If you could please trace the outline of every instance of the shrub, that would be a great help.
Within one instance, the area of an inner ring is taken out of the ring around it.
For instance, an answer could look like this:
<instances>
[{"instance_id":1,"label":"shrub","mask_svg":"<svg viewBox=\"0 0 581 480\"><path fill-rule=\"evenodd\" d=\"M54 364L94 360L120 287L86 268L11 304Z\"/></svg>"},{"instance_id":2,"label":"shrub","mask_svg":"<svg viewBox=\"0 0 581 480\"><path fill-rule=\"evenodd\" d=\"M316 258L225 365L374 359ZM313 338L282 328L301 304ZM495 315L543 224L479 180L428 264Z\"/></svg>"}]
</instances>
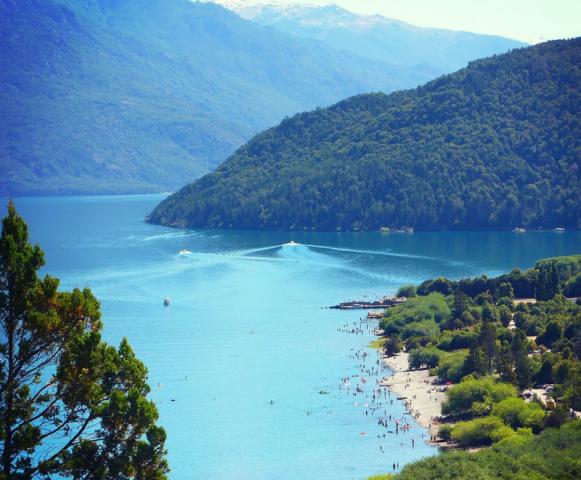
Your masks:
<instances>
[{"instance_id":1,"label":"shrub","mask_svg":"<svg viewBox=\"0 0 581 480\"><path fill-rule=\"evenodd\" d=\"M412 285L407 285L400 287L396 295L396 296L402 298L400 297L410 298L415 297L417 294L416 290L416 286Z\"/></svg>"},{"instance_id":2,"label":"shrub","mask_svg":"<svg viewBox=\"0 0 581 480\"><path fill-rule=\"evenodd\" d=\"M568 409L562 405L558 405L549 415L544 418L543 424L543 428L555 427L559 427L567 422L570 418L570 414Z\"/></svg>"},{"instance_id":3,"label":"shrub","mask_svg":"<svg viewBox=\"0 0 581 480\"><path fill-rule=\"evenodd\" d=\"M500 418L496 417L486 417L458 423L453 428L451 434L452 440L461 446L466 447L489 445L515 434L510 428L506 427Z\"/></svg>"},{"instance_id":4,"label":"shrub","mask_svg":"<svg viewBox=\"0 0 581 480\"><path fill-rule=\"evenodd\" d=\"M401 342L397 336L391 336L386 338L383 345L384 353L389 356L395 355L401 351Z\"/></svg>"},{"instance_id":5,"label":"shrub","mask_svg":"<svg viewBox=\"0 0 581 480\"><path fill-rule=\"evenodd\" d=\"M515 430L522 427L528 427L538 432L540 429L545 415L543 410L540 405L534 402L526 402L519 398L508 398L493 406L491 415L498 417L508 426Z\"/></svg>"},{"instance_id":6,"label":"shrub","mask_svg":"<svg viewBox=\"0 0 581 480\"><path fill-rule=\"evenodd\" d=\"M477 414L482 414L484 407L489 410L494 404L511 397L516 397L517 393L516 389L512 384L497 382L491 377L484 377L479 379L475 379L470 377L465 377L461 383L450 388L447 393L447 398L442 407L443 414L454 414L456 415L468 413Z\"/></svg>"},{"instance_id":7,"label":"shrub","mask_svg":"<svg viewBox=\"0 0 581 480\"><path fill-rule=\"evenodd\" d=\"M430 319L420 321L411 323L405 326L401 331L401 335L404 340L411 337L419 337L436 338L439 332L439 329L435 321Z\"/></svg>"},{"instance_id":8,"label":"shrub","mask_svg":"<svg viewBox=\"0 0 581 480\"><path fill-rule=\"evenodd\" d=\"M438 431L438 437L445 441L449 441L451 438L452 431L454 427L453 425L449 424L443 424L445 425L441 425Z\"/></svg>"},{"instance_id":9,"label":"shrub","mask_svg":"<svg viewBox=\"0 0 581 480\"><path fill-rule=\"evenodd\" d=\"M424 297L414 297L402 304L386 310L385 316L380 322L380 326L388 334L400 334L406 326L409 326L406 332L405 338L417 335L422 336L426 335L435 337L439 332L437 324L450 317L450 308L445 299L441 294L435 293Z\"/></svg>"},{"instance_id":10,"label":"shrub","mask_svg":"<svg viewBox=\"0 0 581 480\"><path fill-rule=\"evenodd\" d=\"M581 451L581 421L573 421L557 429L549 429L534 437L528 429L520 429L509 437L504 438L496 443L490 448L474 453L464 452L451 452L427 458L405 466L402 472L393 477L397 480L470 479L475 480L577 480L579 476L579 451Z\"/></svg>"},{"instance_id":11,"label":"shrub","mask_svg":"<svg viewBox=\"0 0 581 480\"><path fill-rule=\"evenodd\" d=\"M468 348L472 343L477 336L476 332L465 330L455 332L447 331L443 332L441 336L437 345L439 349L448 351L461 349Z\"/></svg>"}]
</instances>

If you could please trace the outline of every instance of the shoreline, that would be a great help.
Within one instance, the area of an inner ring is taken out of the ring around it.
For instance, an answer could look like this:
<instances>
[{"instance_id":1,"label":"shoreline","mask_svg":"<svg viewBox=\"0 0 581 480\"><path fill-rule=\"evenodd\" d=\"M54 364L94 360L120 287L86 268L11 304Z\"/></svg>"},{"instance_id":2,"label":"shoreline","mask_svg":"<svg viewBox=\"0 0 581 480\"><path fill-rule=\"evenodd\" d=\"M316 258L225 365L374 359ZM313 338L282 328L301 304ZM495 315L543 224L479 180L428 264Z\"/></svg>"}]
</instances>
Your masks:
<instances>
[{"instance_id":1,"label":"shoreline","mask_svg":"<svg viewBox=\"0 0 581 480\"><path fill-rule=\"evenodd\" d=\"M381 381L382 386L388 388L402 400L417 423L428 430L430 437L427 442L432 445L440 445L436 438L440 424L437 419L441 416L441 406L444 400L447 386L435 384L437 376L429 376L429 369L415 370L409 370L409 353L399 353L390 357L383 357L383 363L392 370L392 374Z\"/></svg>"}]
</instances>

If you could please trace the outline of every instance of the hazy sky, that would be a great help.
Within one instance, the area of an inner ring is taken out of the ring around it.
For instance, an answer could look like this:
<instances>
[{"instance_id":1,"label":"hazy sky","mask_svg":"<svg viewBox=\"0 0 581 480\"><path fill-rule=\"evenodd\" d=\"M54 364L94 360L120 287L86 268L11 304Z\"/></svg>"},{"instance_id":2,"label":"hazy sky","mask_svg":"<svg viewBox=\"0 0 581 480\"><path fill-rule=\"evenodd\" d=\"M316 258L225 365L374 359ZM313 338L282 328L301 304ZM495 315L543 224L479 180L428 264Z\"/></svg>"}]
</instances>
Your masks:
<instances>
[{"instance_id":1,"label":"hazy sky","mask_svg":"<svg viewBox=\"0 0 581 480\"><path fill-rule=\"evenodd\" d=\"M356 12L370 14L379 13L385 16L402 20L418 25L501 35L533 43L550 39L581 36L581 0L241 0L251 4L257 3L296 4L325 4L334 3Z\"/></svg>"}]
</instances>

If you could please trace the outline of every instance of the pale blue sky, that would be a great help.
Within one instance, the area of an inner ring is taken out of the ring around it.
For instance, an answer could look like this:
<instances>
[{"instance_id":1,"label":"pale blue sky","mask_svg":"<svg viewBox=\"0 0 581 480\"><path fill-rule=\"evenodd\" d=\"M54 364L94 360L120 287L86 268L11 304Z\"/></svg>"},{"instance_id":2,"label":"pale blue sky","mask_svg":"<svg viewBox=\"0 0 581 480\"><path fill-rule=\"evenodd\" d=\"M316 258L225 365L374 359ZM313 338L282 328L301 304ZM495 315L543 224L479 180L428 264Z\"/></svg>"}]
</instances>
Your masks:
<instances>
[{"instance_id":1,"label":"pale blue sky","mask_svg":"<svg viewBox=\"0 0 581 480\"><path fill-rule=\"evenodd\" d=\"M385 16L402 20L418 25L493 34L506 36L533 43L550 39L581 36L581 0L241 0L249 4L262 3L291 4L325 4L334 3L356 12L368 14L379 13Z\"/></svg>"}]
</instances>

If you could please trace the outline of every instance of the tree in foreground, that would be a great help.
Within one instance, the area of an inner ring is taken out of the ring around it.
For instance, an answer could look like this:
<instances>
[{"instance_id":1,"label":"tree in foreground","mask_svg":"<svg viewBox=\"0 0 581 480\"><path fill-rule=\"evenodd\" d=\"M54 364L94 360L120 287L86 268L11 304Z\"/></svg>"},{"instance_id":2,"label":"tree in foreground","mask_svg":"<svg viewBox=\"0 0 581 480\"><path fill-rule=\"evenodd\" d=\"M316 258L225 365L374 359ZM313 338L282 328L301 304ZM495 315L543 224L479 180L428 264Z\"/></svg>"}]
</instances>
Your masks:
<instances>
[{"instance_id":1,"label":"tree in foreground","mask_svg":"<svg viewBox=\"0 0 581 480\"><path fill-rule=\"evenodd\" d=\"M146 398L149 391L146 368L135 356L125 338L117 349L103 342L100 334L102 327L99 303L89 289L62 292L58 290L59 281L49 276L39 279L36 272L45 264L42 249L29 243L27 225L16 213L14 204L10 201L0 241L0 480L50 479L56 476L96 480L115 479L164 480L169 469L165 457L165 431L156 425L158 413L154 404Z\"/></svg>"}]
</instances>

